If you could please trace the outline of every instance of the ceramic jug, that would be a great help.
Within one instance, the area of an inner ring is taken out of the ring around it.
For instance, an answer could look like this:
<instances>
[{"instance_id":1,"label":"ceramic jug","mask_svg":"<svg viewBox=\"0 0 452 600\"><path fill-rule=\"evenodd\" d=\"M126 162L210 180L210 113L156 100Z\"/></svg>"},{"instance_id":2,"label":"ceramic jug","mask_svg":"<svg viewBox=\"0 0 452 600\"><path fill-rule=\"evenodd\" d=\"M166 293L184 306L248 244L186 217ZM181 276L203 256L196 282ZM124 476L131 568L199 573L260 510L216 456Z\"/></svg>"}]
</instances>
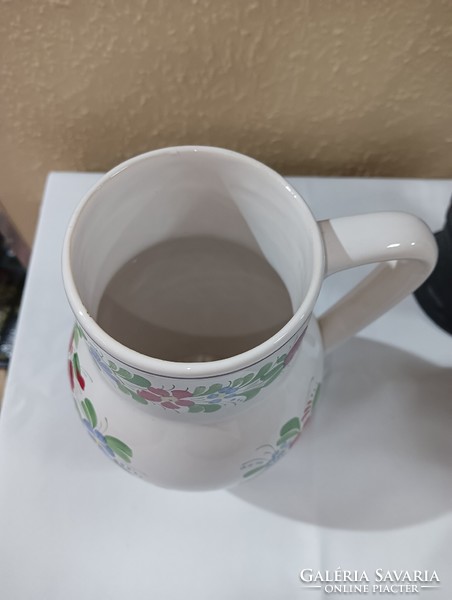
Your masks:
<instances>
[{"instance_id":1,"label":"ceramic jug","mask_svg":"<svg viewBox=\"0 0 452 600\"><path fill-rule=\"evenodd\" d=\"M109 458L126 470L159 486L187 490L202 490L229 487L263 473L288 452L298 438L320 395L324 355L417 288L433 269L437 254L434 238L425 224L413 215L391 212L359 215L316 222L305 202L283 177L252 158L224 149L189 145L152 151L127 161L103 176L82 200L68 226L63 253L63 276L66 293L76 319L69 349L69 374L77 411L91 437ZM294 315L279 331L254 348L228 358L203 362L173 362L142 354L112 338L96 321L100 299L110 279L124 264L141 251L166 239L207 235L257 248L283 280L290 297ZM338 271L369 263L381 263L355 288L317 320L312 312L324 278Z\"/></svg>"}]
</instances>

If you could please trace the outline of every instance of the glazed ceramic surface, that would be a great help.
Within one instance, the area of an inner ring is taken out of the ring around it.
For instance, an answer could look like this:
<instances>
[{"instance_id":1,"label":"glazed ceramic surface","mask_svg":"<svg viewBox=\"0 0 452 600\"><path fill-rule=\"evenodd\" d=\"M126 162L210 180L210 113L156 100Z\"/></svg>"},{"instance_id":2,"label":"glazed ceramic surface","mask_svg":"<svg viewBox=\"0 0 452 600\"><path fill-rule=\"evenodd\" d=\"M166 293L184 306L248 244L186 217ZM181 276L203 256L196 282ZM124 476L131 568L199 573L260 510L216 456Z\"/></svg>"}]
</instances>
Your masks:
<instances>
[{"instance_id":1,"label":"glazed ceramic surface","mask_svg":"<svg viewBox=\"0 0 452 600\"><path fill-rule=\"evenodd\" d=\"M308 419L319 393L322 374L322 347L317 323L313 318L304 336L303 350L292 354L278 376L277 386L265 383L265 369L256 384L259 390L259 402L254 405L247 398L246 383L240 391L240 382L226 381L222 389L206 380L201 388L214 390L208 395L194 396L180 384L178 389L166 390L145 378L133 380L130 372L104 378L105 369L80 327L75 326L69 349L69 370L71 386L79 414L89 434L103 452L118 465L130 472L164 487L203 489L230 486L248 479L270 467L286 453L295 442ZM204 419L209 416L209 406L222 406L215 413L227 413L223 419L214 418L208 426ZM206 406L188 423L185 418L191 406ZM233 409L238 405L249 409L237 412ZM136 397L124 392L124 387L135 392ZM158 412L148 410L149 406L158 406ZM195 398L194 403L187 406L190 398ZM175 403L187 397L187 402Z\"/></svg>"},{"instance_id":2,"label":"glazed ceramic surface","mask_svg":"<svg viewBox=\"0 0 452 600\"><path fill-rule=\"evenodd\" d=\"M283 178L257 161L227 150L201 147L182 147L156 151L132 159L105 175L84 199L69 225L63 253L63 274L66 292L77 320L69 348L69 372L76 405L85 427L103 452L123 468L161 486L183 489L212 489L234 485L264 471L285 454L296 441L319 394L324 350L329 350L380 315L423 281L435 264L436 247L429 229L415 217L400 213L380 213L316 222L303 200ZM139 251L166 238L209 234L259 249L284 281L292 302L294 315L280 331L259 346L231 358L202 363L174 363L143 355L113 340L96 322L96 313L103 290L114 273ZM317 321L311 315L324 277L345 268L376 262L383 263L355 289Z\"/></svg>"}]
</instances>

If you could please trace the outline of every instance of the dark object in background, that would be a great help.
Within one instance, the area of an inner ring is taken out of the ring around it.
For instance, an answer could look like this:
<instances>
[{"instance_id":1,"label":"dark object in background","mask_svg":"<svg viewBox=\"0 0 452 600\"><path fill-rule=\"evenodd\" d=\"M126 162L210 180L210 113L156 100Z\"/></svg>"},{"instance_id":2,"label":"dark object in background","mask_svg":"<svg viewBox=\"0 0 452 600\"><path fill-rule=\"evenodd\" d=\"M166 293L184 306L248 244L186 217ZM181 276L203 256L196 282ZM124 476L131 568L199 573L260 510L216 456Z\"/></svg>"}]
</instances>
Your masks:
<instances>
[{"instance_id":1,"label":"dark object in background","mask_svg":"<svg viewBox=\"0 0 452 600\"><path fill-rule=\"evenodd\" d=\"M25 277L25 269L12 251L6 244L4 236L0 233L0 368L7 368L12 351L19 309Z\"/></svg>"},{"instance_id":2,"label":"dark object in background","mask_svg":"<svg viewBox=\"0 0 452 600\"><path fill-rule=\"evenodd\" d=\"M7 368L12 351L18 315L26 271L30 255L30 249L23 240L0 203L0 368Z\"/></svg>"},{"instance_id":3,"label":"dark object in background","mask_svg":"<svg viewBox=\"0 0 452 600\"><path fill-rule=\"evenodd\" d=\"M435 234L439 252L436 266L429 278L414 293L417 300L420 305L429 317L439 326L451 335L452 333L452 202L447 212L445 225L443 229Z\"/></svg>"}]
</instances>

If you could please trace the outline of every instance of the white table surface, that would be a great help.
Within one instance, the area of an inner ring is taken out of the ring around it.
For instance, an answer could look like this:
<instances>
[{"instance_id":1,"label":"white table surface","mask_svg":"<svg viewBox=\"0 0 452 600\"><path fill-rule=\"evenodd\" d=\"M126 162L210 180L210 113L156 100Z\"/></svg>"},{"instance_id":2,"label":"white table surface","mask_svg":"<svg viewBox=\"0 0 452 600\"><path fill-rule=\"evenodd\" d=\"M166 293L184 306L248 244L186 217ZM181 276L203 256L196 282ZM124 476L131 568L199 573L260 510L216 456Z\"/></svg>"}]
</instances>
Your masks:
<instances>
[{"instance_id":1,"label":"white table surface","mask_svg":"<svg viewBox=\"0 0 452 600\"><path fill-rule=\"evenodd\" d=\"M60 256L65 227L76 204L99 174L53 173L48 179L0 421L0 600L137 600L189 598L216 600L245 599L273 600L362 597L366 594L327 594L324 589L304 589L299 577L301 568L365 570L372 582L375 570L435 570L441 581L439 589L422 588L414 597L450 600L452 594L452 338L428 321L411 296L328 358L323 395L299 442L288 456L266 474L231 491L184 493L158 489L118 469L91 443L74 410L66 375L66 351L73 318L65 299L60 271ZM422 216L434 230L440 228L452 189L452 181L293 178L293 182L320 218L377 210L402 209ZM360 276L352 271L327 280L318 304L320 311Z\"/></svg>"}]
</instances>

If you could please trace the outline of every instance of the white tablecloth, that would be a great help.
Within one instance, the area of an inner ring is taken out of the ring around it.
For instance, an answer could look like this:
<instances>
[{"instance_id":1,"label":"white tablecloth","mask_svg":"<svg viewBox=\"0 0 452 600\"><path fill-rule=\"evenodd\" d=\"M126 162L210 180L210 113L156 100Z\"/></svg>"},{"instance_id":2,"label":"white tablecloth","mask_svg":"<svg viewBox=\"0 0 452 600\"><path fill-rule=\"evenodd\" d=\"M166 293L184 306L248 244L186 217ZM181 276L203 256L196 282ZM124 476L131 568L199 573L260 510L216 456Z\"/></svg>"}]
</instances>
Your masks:
<instances>
[{"instance_id":1,"label":"white tablecloth","mask_svg":"<svg viewBox=\"0 0 452 600\"><path fill-rule=\"evenodd\" d=\"M192 598L211 600L242 599L277 600L309 598L367 596L363 594L328 593L329 587L306 588L299 576L301 569L365 571L373 586L377 571L435 571L440 581L438 588L421 588L413 597L451 599L452 590L452 338L431 324L411 296L328 358L323 393L313 417L292 452L266 474L231 491L185 494L156 488L118 469L91 443L74 410L66 374L66 351L73 318L65 299L60 271L60 254L65 228L76 204L99 174L53 173L48 179L0 421L0 599L5 600L136 600ZM320 218L377 210L400 209L420 214L434 230L441 226L452 187L452 181L293 178L293 182ZM327 280L318 304L319 312L360 276L352 271Z\"/></svg>"}]
</instances>

